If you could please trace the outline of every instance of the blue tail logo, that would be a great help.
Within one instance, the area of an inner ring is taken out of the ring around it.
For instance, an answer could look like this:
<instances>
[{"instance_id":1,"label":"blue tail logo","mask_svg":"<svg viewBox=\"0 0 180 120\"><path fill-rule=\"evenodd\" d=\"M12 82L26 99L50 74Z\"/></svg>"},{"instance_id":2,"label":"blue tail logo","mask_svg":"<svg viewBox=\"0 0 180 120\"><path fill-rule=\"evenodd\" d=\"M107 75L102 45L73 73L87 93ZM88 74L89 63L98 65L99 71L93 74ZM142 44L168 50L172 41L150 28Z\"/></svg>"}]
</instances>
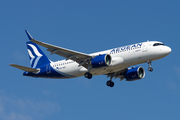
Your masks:
<instances>
[{"instance_id":1,"label":"blue tail logo","mask_svg":"<svg viewBox=\"0 0 180 120\"><path fill-rule=\"evenodd\" d=\"M27 43L27 47L30 60L30 64L32 68L36 68L41 66L44 65L51 63L50 62L50 61L47 57L37 45L37 44L34 43L30 41L28 42Z\"/></svg>"}]
</instances>

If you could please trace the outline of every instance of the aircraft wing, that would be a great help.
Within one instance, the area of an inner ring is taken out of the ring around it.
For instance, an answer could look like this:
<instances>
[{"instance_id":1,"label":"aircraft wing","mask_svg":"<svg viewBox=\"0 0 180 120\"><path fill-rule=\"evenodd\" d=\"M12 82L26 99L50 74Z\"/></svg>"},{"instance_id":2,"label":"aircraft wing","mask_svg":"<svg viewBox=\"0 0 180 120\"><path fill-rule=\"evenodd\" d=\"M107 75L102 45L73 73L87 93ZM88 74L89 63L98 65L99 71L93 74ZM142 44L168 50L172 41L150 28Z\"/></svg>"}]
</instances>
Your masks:
<instances>
[{"instance_id":1,"label":"aircraft wing","mask_svg":"<svg viewBox=\"0 0 180 120\"><path fill-rule=\"evenodd\" d=\"M70 59L75 61L84 67L88 69L88 64L86 63L87 61L88 60L92 58L93 57L87 54L71 50L56 46L46 43L33 39L31 39L29 40L37 44L47 48L47 51L51 52L51 54L55 54L59 55L68 59Z\"/></svg>"}]
</instances>

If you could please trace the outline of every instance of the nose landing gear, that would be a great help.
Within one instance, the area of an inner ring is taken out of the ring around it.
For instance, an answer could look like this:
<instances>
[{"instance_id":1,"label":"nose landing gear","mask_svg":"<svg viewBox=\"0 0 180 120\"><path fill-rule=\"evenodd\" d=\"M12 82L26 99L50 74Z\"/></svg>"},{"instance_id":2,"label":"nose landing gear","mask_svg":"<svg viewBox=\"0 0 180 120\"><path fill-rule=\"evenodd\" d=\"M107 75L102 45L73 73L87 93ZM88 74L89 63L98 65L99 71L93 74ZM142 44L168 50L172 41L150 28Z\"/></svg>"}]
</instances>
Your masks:
<instances>
[{"instance_id":1,"label":"nose landing gear","mask_svg":"<svg viewBox=\"0 0 180 120\"><path fill-rule=\"evenodd\" d=\"M147 61L149 68L148 69L151 73L153 70L153 68L151 66L151 61Z\"/></svg>"},{"instance_id":2,"label":"nose landing gear","mask_svg":"<svg viewBox=\"0 0 180 120\"><path fill-rule=\"evenodd\" d=\"M153 68L149 67L148 69L151 73L153 70Z\"/></svg>"}]
</instances>

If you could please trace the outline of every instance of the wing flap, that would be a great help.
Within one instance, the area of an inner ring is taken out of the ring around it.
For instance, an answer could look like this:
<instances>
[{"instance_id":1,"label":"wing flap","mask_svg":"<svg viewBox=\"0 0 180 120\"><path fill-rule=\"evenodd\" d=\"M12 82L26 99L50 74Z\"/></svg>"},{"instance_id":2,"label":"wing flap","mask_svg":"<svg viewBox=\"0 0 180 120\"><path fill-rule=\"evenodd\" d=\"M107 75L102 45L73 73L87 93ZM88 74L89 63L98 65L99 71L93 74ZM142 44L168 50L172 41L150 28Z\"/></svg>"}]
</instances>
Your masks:
<instances>
[{"instance_id":1,"label":"wing flap","mask_svg":"<svg viewBox=\"0 0 180 120\"><path fill-rule=\"evenodd\" d=\"M39 70L27 67L15 64L10 64L10 66L20 69L24 71L31 72L39 72Z\"/></svg>"}]
</instances>

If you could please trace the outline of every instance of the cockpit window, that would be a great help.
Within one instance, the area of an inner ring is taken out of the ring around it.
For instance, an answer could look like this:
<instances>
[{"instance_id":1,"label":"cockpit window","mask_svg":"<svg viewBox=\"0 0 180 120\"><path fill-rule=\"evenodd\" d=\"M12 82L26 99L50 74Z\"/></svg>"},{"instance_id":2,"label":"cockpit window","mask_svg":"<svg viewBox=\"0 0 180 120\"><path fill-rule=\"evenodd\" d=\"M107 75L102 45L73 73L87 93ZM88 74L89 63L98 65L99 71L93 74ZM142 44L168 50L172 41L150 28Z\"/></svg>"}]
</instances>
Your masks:
<instances>
[{"instance_id":1,"label":"cockpit window","mask_svg":"<svg viewBox=\"0 0 180 120\"><path fill-rule=\"evenodd\" d=\"M154 46L165 45L162 43L156 43L154 44L152 45Z\"/></svg>"}]
</instances>

